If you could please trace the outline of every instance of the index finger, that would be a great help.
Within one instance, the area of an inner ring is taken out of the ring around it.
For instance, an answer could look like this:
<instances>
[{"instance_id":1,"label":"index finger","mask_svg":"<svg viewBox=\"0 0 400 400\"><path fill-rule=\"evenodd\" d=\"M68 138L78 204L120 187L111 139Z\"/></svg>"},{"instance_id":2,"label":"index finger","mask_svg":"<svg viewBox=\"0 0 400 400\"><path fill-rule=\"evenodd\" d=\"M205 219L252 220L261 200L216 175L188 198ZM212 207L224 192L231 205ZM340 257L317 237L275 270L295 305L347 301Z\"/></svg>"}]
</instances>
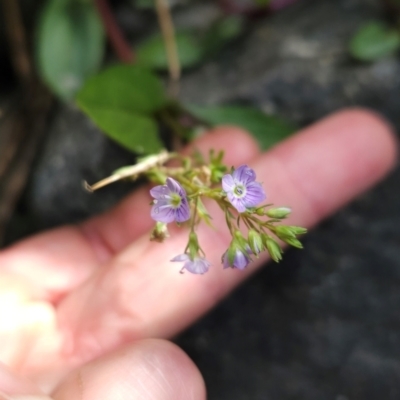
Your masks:
<instances>
[{"instance_id":1,"label":"index finger","mask_svg":"<svg viewBox=\"0 0 400 400\"><path fill-rule=\"evenodd\" d=\"M139 189L123 200L112 209L79 225L57 228L22 241L0 252L0 273L5 271L17 275L28 283L35 298L57 301L66 293L81 284L98 266L107 261L126 246L148 231L152 227L153 223L148 214L142 212L143 204L148 204L150 200L148 185ZM259 152L255 142L250 136L240 129L235 127L220 127L211 131L194 142L185 151L191 151L194 147L205 154L212 147L218 150L223 149L229 140L230 145L226 155L227 163L246 162Z\"/></svg>"},{"instance_id":2,"label":"index finger","mask_svg":"<svg viewBox=\"0 0 400 400\"><path fill-rule=\"evenodd\" d=\"M59 320L67 336L76 342L71 352L84 358L90 358L130 340L145 337L168 337L175 334L208 310L222 297L266 261L266 257L259 259L244 271L222 270L220 258L230 242L230 237L227 230L212 231L201 226L198 231L201 244L213 266L208 273L202 276L186 274L182 277L177 273L180 267L169 264L169 259L182 252L187 242L187 232L180 232L161 246L149 242L146 236L124 250L82 287L63 301L59 309ZM257 172L257 180L264 182L271 201L277 204L292 205L294 209L291 223L306 226L311 226L366 189L387 173L394 163L396 148L390 129L380 118L364 111L354 110L339 113L324 120L283 143L268 153L255 158L250 164ZM213 212L216 227L223 226L223 219Z\"/></svg>"}]
</instances>

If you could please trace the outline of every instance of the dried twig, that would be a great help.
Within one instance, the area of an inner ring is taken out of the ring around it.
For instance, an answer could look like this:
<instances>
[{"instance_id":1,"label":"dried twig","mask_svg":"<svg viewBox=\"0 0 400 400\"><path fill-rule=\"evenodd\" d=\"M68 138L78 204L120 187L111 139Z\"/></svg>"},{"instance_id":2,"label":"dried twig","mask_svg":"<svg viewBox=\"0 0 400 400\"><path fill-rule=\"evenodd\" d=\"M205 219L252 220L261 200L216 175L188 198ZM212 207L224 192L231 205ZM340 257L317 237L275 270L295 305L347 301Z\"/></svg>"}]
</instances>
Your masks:
<instances>
[{"instance_id":1,"label":"dried twig","mask_svg":"<svg viewBox=\"0 0 400 400\"><path fill-rule=\"evenodd\" d=\"M175 31L169 7L168 0L155 0L156 7L158 18L162 33L164 38L167 56L170 77L171 79L171 90L176 97L179 88L178 85L181 73L181 69L177 45L175 35Z\"/></svg>"},{"instance_id":2,"label":"dried twig","mask_svg":"<svg viewBox=\"0 0 400 400\"><path fill-rule=\"evenodd\" d=\"M170 159L176 155L174 153L170 153L164 150L158 154L152 155L145 158L137 164L131 166L127 166L120 169L116 171L110 176L90 186L87 182L84 182L84 186L87 191L92 192L108 185L117 181L129 178L131 179L135 179L141 174L145 172L158 165L162 165Z\"/></svg>"}]
</instances>

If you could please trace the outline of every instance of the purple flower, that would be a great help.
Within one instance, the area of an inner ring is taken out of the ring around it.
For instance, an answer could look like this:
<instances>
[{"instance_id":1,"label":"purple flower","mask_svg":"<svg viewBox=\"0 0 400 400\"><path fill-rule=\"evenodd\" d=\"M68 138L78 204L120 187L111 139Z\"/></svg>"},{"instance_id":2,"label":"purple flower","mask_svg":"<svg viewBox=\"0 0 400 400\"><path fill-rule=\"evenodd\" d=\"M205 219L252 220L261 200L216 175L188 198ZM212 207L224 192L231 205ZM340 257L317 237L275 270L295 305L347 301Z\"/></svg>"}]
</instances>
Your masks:
<instances>
[{"instance_id":1,"label":"purple flower","mask_svg":"<svg viewBox=\"0 0 400 400\"><path fill-rule=\"evenodd\" d=\"M224 191L225 191L230 202L240 213L246 211L247 208L254 207L265 199L266 197L265 193L260 183L254 181L256 177L254 170L246 165L242 165L233 172L232 175L228 174L222 178L222 186Z\"/></svg>"},{"instance_id":2,"label":"purple flower","mask_svg":"<svg viewBox=\"0 0 400 400\"><path fill-rule=\"evenodd\" d=\"M184 262L184 264L181 270L181 272L185 269L192 273L197 274L203 274L207 272L210 266L211 265L209 261L204 258L198 257L196 257L192 260L190 256L187 254L180 254L172 259L171 261L174 262Z\"/></svg>"},{"instance_id":3,"label":"purple flower","mask_svg":"<svg viewBox=\"0 0 400 400\"><path fill-rule=\"evenodd\" d=\"M180 222L187 221L190 217L190 210L185 190L179 183L172 178L166 178L166 185L160 185L155 187L150 190L150 194L154 198L153 205L151 212L151 217L155 220L160 222L169 223L173 221Z\"/></svg>"},{"instance_id":4,"label":"purple flower","mask_svg":"<svg viewBox=\"0 0 400 400\"><path fill-rule=\"evenodd\" d=\"M248 264L252 261L250 257L251 251L250 247L248 248L246 252L244 252L237 247L233 249L231 248L229 249L223 254L222 259L223 264L224 268L236 268L242 270L246 268ZM234 256L231 264L229 257L229 253L234 250Z\"/></svg>"}]
</instances>

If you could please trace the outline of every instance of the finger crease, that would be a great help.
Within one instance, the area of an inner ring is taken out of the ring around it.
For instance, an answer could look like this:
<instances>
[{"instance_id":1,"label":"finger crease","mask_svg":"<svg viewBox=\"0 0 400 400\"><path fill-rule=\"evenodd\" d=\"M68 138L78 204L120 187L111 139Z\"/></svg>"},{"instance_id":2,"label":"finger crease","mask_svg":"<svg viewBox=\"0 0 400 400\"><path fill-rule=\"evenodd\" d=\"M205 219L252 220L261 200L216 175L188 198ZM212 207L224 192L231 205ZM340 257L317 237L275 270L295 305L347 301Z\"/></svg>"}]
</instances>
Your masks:
<instances>
[{"instance_id":1,"label":"finger crease","mask_svg":"<svg viewBox=\"0 0 400 400\"><path fill-rule=\"evenodd\" d=\"M105 262L112 258L116 254L116 250L112 245L101 232L101 231L94 226L90 223L84 223L77 226L78 229L81 233L86 241L89 245L98 261Z\"/></svg>"}]
</instances>

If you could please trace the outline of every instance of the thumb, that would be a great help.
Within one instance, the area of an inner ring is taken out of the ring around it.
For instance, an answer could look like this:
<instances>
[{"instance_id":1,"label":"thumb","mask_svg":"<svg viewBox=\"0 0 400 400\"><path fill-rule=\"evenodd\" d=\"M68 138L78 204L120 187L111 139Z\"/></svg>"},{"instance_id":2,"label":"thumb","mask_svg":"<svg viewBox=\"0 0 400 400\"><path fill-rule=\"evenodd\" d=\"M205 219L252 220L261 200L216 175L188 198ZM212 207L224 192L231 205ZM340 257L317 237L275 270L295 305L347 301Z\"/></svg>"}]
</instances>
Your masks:
<instances>
[{"instance_id":1,"label":"thumb","mask_svg":"<svg viewBox=\"0 0 400 400\"><path fill-rule=\"evenodd\" d=\"M89 363L71 372L53 393L52 398L56 400L73 400L77 399L88 400L133 399L182 400L205 400L206 396L204 382L196 366L182 350L170 342L164 340L146 339L137 342Z\"/></svg>"}]
</instances>

